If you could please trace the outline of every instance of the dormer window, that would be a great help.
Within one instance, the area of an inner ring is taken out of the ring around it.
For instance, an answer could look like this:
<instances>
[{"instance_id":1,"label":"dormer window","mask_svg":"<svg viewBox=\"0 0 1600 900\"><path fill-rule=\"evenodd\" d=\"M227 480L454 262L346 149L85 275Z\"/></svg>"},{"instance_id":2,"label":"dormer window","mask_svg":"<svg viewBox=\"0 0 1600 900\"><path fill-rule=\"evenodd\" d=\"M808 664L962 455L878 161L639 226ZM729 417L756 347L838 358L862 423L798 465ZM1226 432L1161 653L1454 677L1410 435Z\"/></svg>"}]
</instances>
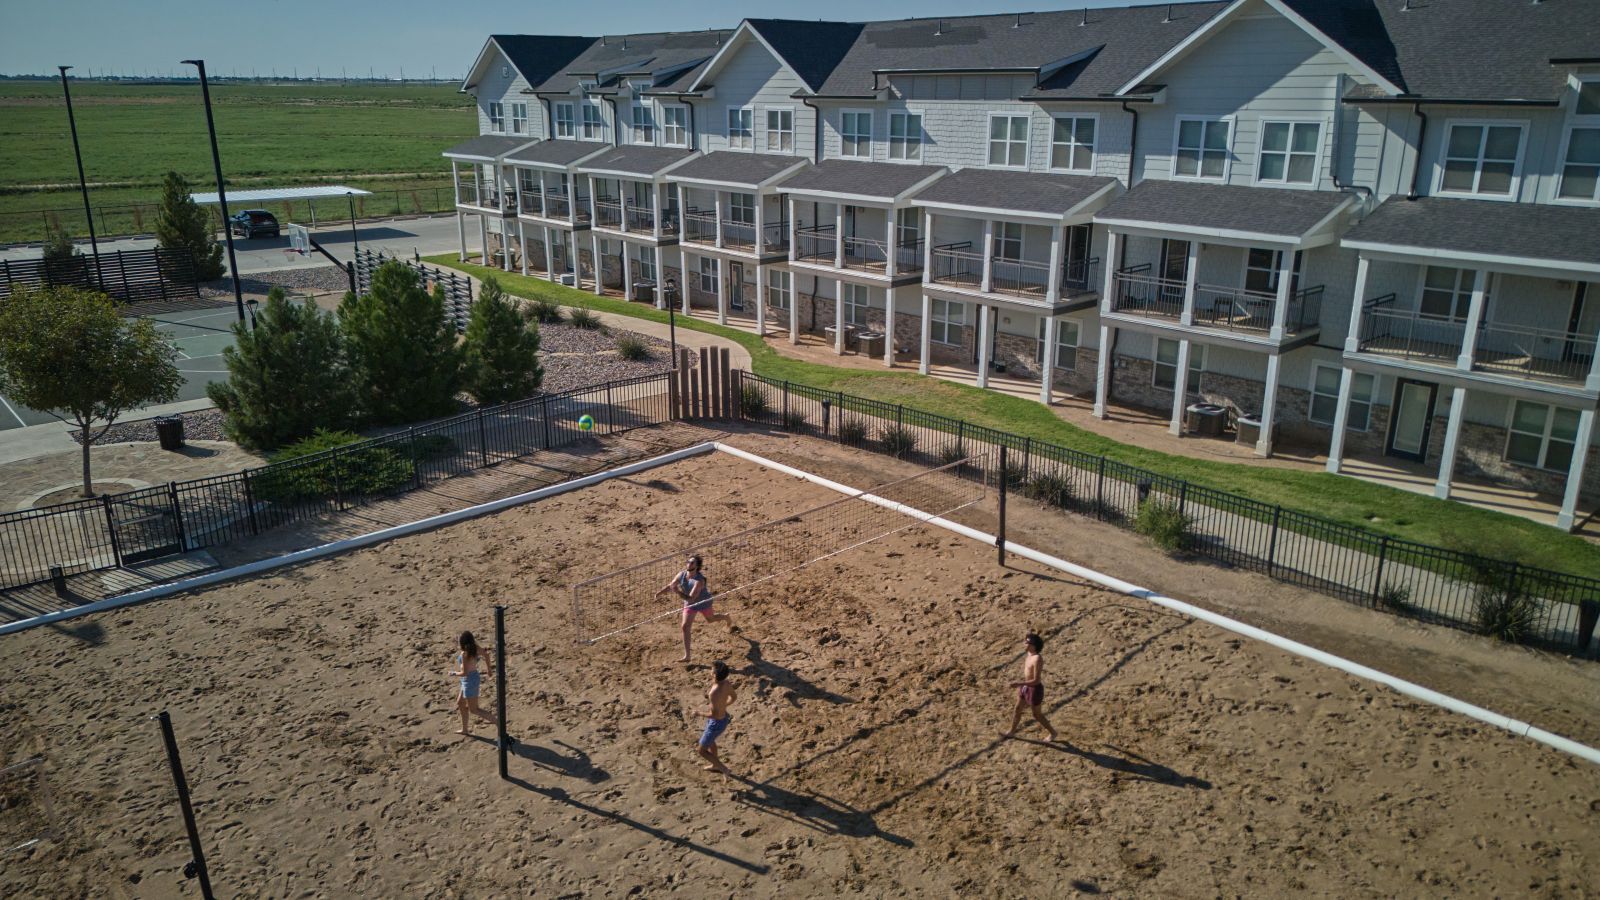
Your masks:
<instances>
[{"instance_id":1,"label":"dormer window","mask_svg":"<svg viewBox=\"0 0 1600 900\"><path fill-rule=\"evenodd\" d=\"M575 137L575 119L574 106L571 102L555 103L554 106L555 138L571 139Z\"/></svg>"},{"instance_id":2,"label":"dormer window","mask_svg":"<svg viewBox=\"0 0 1600 900\"><path fill-rule=\"evenodd\" d=\"M1482 121L1453 121L1447 124L1438 193L1507 198L1515 197L1525 129L1521 123L1502 120Z\"/></svg>"}]
</instances>

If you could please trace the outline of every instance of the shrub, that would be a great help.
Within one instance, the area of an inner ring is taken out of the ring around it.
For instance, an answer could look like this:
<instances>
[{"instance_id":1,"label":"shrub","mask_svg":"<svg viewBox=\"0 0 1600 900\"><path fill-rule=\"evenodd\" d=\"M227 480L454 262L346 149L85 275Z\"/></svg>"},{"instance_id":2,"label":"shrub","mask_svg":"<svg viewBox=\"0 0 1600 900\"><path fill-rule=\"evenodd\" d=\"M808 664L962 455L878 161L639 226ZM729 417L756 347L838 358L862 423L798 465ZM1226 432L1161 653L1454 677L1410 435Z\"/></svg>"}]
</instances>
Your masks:
<instances>
[{"instance_id":1,"label":"shrub","mask_svg":"<svg viewBox=\"0 0 1600 900\"><path fill-rule=\"evenodd\" d=\"M859 446L865 443L868 433L868 426L865 420L857 417L846 417L841 414L837 427L837 434L839 442L851 446Z\"/></svg>"},{"instance_id":2,"label":"shrub","mask_svg":"<svg viewBox=\"0 0 1600 900\"><path fill-rule=\"evenodd\" d=\"M363 295L347 294L337 313L365 419L376 424L398 424L446 415L457 408L456 396L462 384L461 353L457 346L455 328L446 316L442 287L428 293L416 272L395 260L382 264L372 278L369 292Z\"/></svg>"},{"instance_id":3,"label":"shrub","mask_svg":"<svg viewBox=\"0 0 1600 900\"><path fill-rule=\"evenodd\" d=\"M650 347L643 338L630 334L625 334L618 337L615 346L620 358L630 361L642 361L648 359L650 355Z\"/></svg>"},{"instance_id":4,"label":"shrub","mask_svg":"<svg viewBox=\"0 0 1600 900\"><path fill-rule=\"evenodd\" d=\"M1063 473L1049 472L1036 476L1028 485L1024 493L1030 498L1058 508L1066 508L1072 505L1074 493L1071 479Z\"/></svg>"},{"instance_id":5,"label":"shrub","mask_svg":"<svg viewBox=\"0 0 1600 900\"><path fill-rule=\"evenodd\" d=\"M1518 581L1513 570L1496 565L1485 564L1475 572L1476 587L1473 598L1474 623L1480 633L1509 643L1523 643L1533 638L1542 615L1542 602L1528 589L1529 585Z\"/></svg>"},{"instance_id":6,"label":"shrub","mask_svg":"<svg viewBox=\"0 0 1600 900\"><path fill-rule=\"evenodd\" d=\"M1003 471L1000 473L1008 490L1015 491L1021 490L1028 483L1028 476L1026 468L1020 463L1013 462L1008 459Z\"/></svg>"},{"instance_id":7,"label":"shrub","mask_svg":"<svg viewBox=\"0 0 1600 900\"><path fill-rule=\"evenodd\" d=\"M805 428L806 424L805 414L801 410L795 409L791 409L781 414L782 425L785 430L792 431L797 431Z\"/></svg>"},{"instance_id":8,"label":"shrub","mask_svg":"<svg viewBox=\"0 0 1600 900\"><path fill-rule=\"evenodd\" d=\"M1405 612L1410 610L1410 586L1390 583L1383 586L1378 598L1378 606L1393 612Z\"/></svg>"},{"instance_id":9,"label":"shrub","mask_svg":"<svg viewBox=\"0 0 1600 900\"><path fill-rule=\"evenodd\" d=\"M959 442L955 444L946 444L939 450L939 458L942 465L952 465L966 459L968 455L965 447Z\"/></svg>"},{"instance_id":10,"label":"shrub","mask_svg":"<svg viewBox=\"0 0 1600 900\"><path fill-rule=\"evenodd\" d=\"M533 396L542 382L543 370L538 357L540 337L537 325L524 322L494 276L489 276L484 281L480 297L472 308L463 344L466 388L480 404L493 405Z\"/></svg>"},{"instance_id":11,"label":"shrub","mask_svg":"<svg viewBox=\"0 0 1600 900\"><path fill-rule=\"evenodd\" d=\"M329 451L362 442L363 438L351 432L319 430L311 436L289 445L272 456L272 465L258 472L252 479L253 495L266 501L289 502L338 496L345 497L381 494L407 484L412 480L414 470L402 446L363 446L333 456ZM449 438L438 438L448 444Z\"/></svg>"},{"instance_id":12,"label":"shrub","mask_svg":"<svg viewBox=\"0 0 1600 900\"><path fill-rule=\"evenodd\" d=\"M526 319L543 324L561 324L565 318L562 307L558 303L542 298L535 298L527 303L523 310L523 314Z\"/></svg>"},{"instance_id":13,"label":"shrub","mask_svg":"<svg viewBox=\"0 0 1600 900\"><path fill-rule=\"evenodd\" d=\"M159 246L168 249L187 249L192 252L197 280L208 281L220 278L224 272L222 260L223 246L218 242L207 211L201 208L192 198L190 185L184 177L175 171L170 171L164 176L161 199L157 211L155 231Z\"/></svg>"},{"instance_id":14,"label":"shrub","mask_svg":"<svg viewBox=\"0 0 1600 900\"><path fill-rule=\"evenodd\" d=\"M902 458L913 452L917 443L917 436L912 429L903 425L897 424L885 428L882 435L882 441L885 451L897 458Z\"/></svg>"},{"instance_id":15,"label":"shrub","mask_svg":"<svg viewBox=\"0 0 1600 900\"><path fill-rule=\"evenodd\" d=\"M1157 546L1169 552L1180 552L1187 543L1193 524L1192 518L1179 510L1176 503L1152 498L1141 504L1134 520L1134 530L1148 537Z\"/></svg>"},{"instance_id":16,"label":"shrub","mask_svg":"<svg viewBox=\"0 0 1600 900\"><path fill-rule=\"evenodd\" d=\"M767 400L764 392L757 385L745 385L741 393L740 402L741 413L744 418L759 419L767 412Z\"/></svg>"},{"instance_id":17,"label":"shrub","mask_svg":"<svg viewBox=\"0 0 1600 900\"><path fill-rule=\"evenodd\" d=\"M572 309L567 315L568 324L579 329L604 331L604 326L599 316L594 312L585 308L578 307Z\"/></svg>"}]
</instances>

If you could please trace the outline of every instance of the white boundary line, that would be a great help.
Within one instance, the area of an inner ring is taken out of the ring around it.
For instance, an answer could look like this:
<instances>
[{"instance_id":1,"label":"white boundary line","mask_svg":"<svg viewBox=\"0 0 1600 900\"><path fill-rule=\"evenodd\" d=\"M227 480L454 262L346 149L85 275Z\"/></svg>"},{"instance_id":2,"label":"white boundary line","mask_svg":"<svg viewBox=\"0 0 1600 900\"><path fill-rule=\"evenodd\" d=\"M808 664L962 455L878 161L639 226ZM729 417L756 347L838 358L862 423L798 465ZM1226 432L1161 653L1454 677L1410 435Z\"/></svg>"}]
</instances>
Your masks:
<instances>
[{"instance_id":1,"label":"white boundary line","mask_svg":"<svg viewBox=\"0 0 1600 900\"><path fill-rule=\"evenodd\" d=\"M0 396L0 405L3 405L5 408L19 424L19 427L29 427L27 422L23 420L12 405L8 402L4 396Z\"/></svg>"},{"instance_id":2,"label":"white boundary line","mask_svg":"<svg viewBox=\"0 0 1600 900\"><path fill-rule=\"evenodd\" d=\"M1599 765L1600 750L1518 720L1247 624L1171 598L1142 587L1009 541L1005 542L1007 551L1110 589L1133 596L1361 678L1382 684L1400 693L1536 741ZM935 525L992 546L996 536L864 492L717 441L715 449L753 463L905 513L928 524Z\"/></svg>"},{"instance_id":3,"label":"white boundary line","mask_svg":"<svg viewBox=\"0 0 1600 900\"><path fill-rule=\"evenodd\" d=\"M231 568L11 623L0 625L0 635L152 600L335 555L395 538L452 524L590 486L601 482L713 452L716 446L709 441L656 457L509 497L280 556L245 564Z\"/></svg>"}]
</instances>

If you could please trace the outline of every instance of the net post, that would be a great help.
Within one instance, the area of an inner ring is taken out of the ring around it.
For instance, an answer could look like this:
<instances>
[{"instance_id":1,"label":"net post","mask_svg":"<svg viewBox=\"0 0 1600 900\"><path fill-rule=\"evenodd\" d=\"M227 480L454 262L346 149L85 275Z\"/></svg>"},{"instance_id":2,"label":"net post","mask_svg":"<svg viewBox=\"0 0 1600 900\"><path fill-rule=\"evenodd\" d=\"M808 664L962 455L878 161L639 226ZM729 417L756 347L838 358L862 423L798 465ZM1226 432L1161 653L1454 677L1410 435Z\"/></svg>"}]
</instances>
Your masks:
<instances>
[{"instance_id":1,"label":"net post","mask_svg":"<svg viewBox=\"0 0 1600 900\"><path fill-rule=\"evenodd\" d=\"M1003 568L1006 564L1006 554L1005 550L1006 536L1007 483L1008 479L1007 464L1007 447L1003 442L999 448L999 480L998 508L999 514L996 541L998 564Z\"/></svg>"},{"instance_id":2,"label":"net post","mask_svg":"<svg viewBox=\"0 0 1600 900\"><path fill-rule=\"evenodd\" d=\"M157 717L162 733L169 765L178 796L192 856L191 862L185 867L184 875L198 878L204 900L215 900L192 808L187 782L182 765L169 713L164 710Z\"/></svg>"},{"instance_id":3,"label":"net post","mask_svg":"<svg viewBox=\"0 0 1600 900\"><path fill-rule=\"evenodd\" d=\"M507 697L504 618L505 607L501 604L494 607L495 637L495 655L497 686L497 744L499 777L503 780L509 780L508 765L509 738L507 732Z\"/></svg>"}]
</instances>

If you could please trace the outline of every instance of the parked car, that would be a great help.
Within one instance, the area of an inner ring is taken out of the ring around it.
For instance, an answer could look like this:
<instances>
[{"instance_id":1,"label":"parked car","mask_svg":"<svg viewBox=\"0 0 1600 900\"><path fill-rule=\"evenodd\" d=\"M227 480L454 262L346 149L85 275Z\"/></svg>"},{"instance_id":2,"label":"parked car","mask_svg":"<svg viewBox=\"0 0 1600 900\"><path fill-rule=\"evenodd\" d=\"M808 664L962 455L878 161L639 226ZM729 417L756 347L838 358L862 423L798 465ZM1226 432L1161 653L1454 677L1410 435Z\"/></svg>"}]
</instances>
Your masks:
<instances>
[{"instance_id":1,"label":"parked car","mask_svg":"<svg viewBox=\"0 0 1600 900\"><path fill-rule=\"evenodd\" d=\"M280 237L280 225L274 215L265 210L245 210L231 217L231 230L234 235L250 239L260 237Z\"/></svg>"}]
</instances>

